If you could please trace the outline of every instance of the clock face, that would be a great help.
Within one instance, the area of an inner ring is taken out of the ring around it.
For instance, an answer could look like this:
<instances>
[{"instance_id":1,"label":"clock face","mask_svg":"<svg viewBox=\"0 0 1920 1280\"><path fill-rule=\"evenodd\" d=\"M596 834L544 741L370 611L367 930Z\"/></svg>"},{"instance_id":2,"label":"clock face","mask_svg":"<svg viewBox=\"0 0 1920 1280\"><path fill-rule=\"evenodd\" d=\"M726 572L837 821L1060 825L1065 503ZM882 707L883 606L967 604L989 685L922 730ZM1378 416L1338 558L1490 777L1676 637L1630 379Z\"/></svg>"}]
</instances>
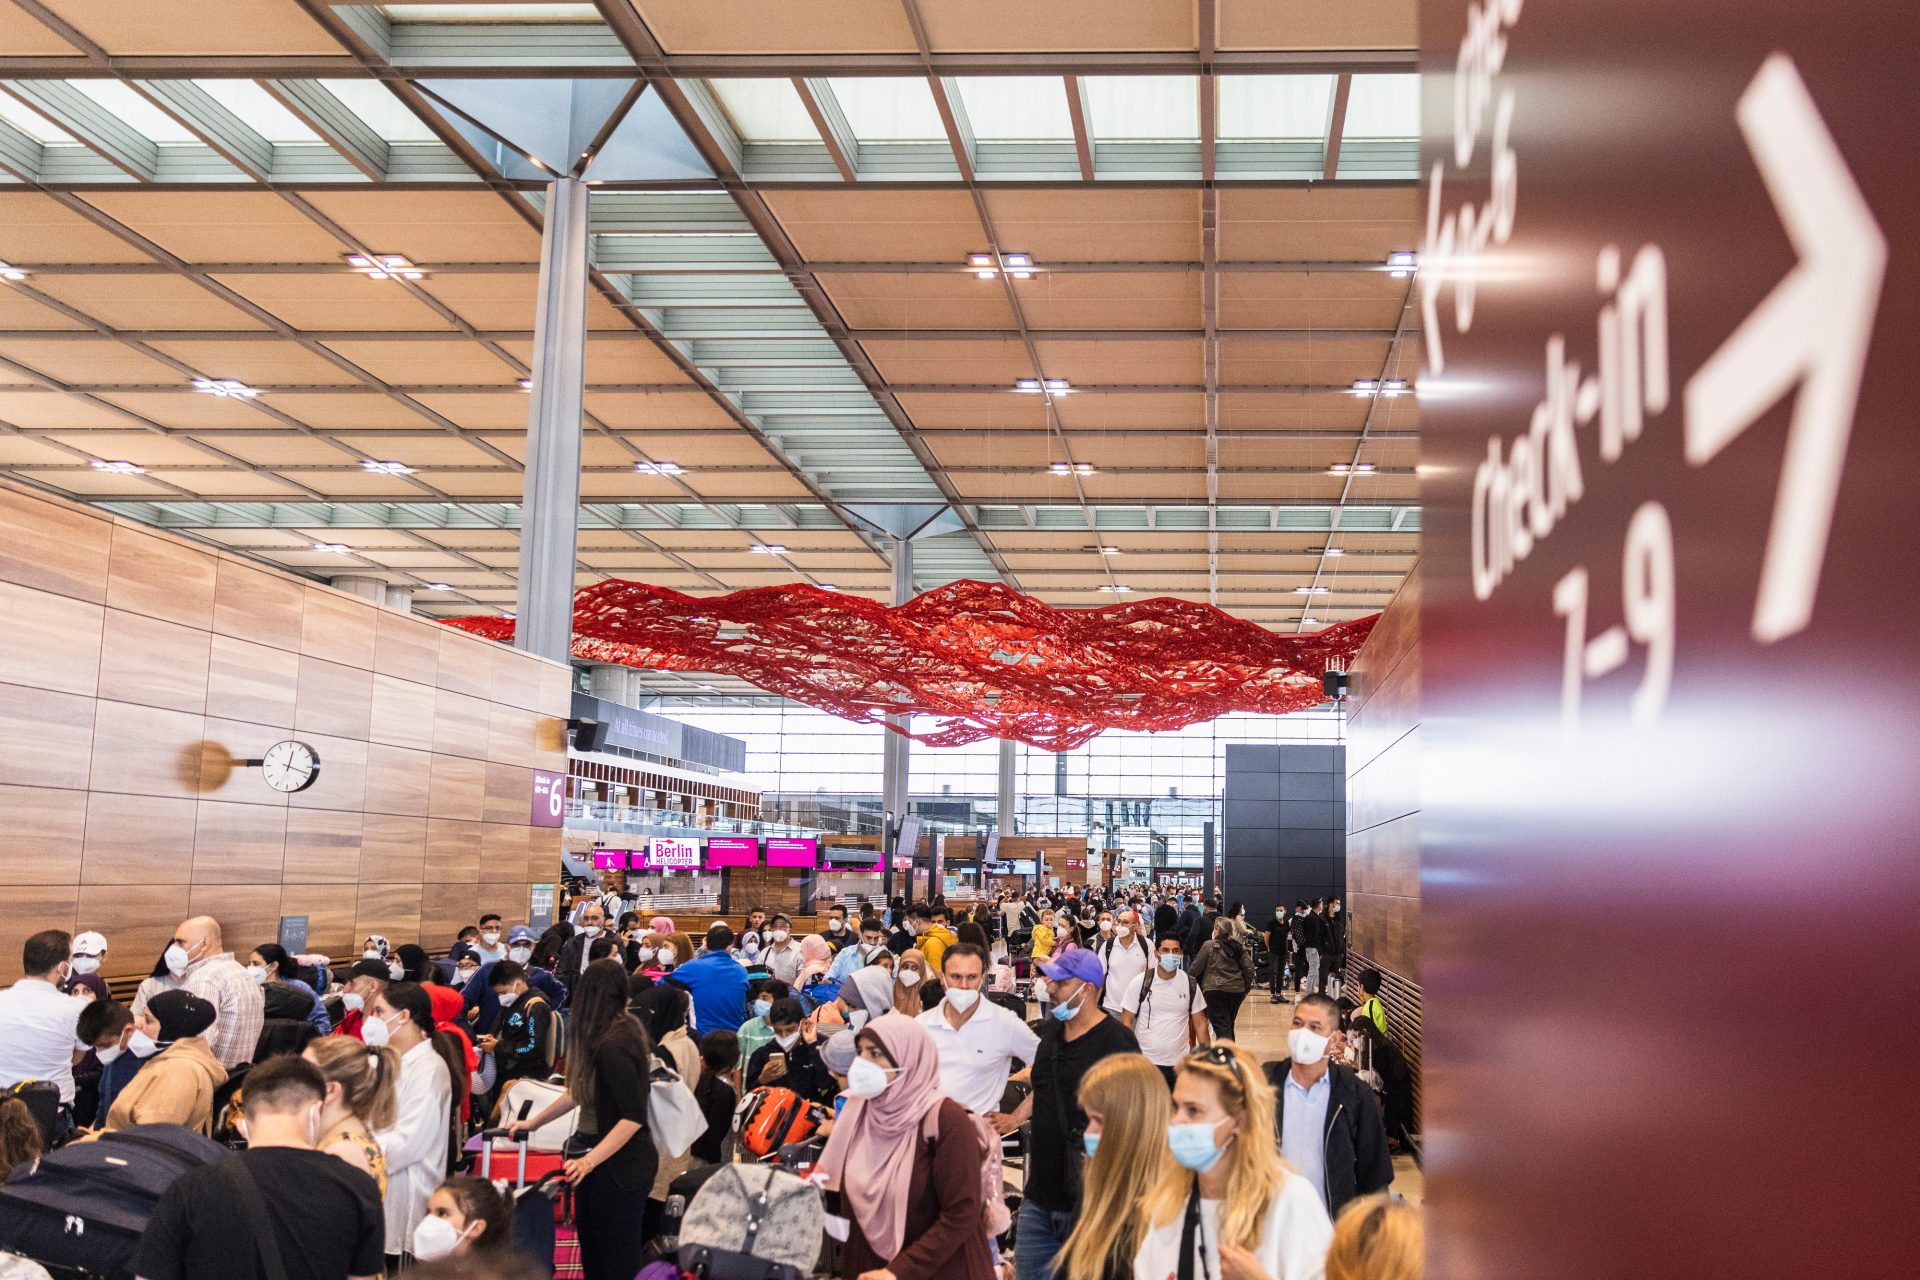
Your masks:
<instances>
[{"instance_id":1,"label":"clock face","mask_svg":"<svg viewBox=\"0 0 1920 1280\"><path fill-rule=\"evenodd\" d=\"M285 740L274 745L267 750L261 762L263 776L268 785L278 791L291 793L301 791L312 785L318 778L319 761L317 755L309 745L295 740Z\"/></svg>"}]
</instances>

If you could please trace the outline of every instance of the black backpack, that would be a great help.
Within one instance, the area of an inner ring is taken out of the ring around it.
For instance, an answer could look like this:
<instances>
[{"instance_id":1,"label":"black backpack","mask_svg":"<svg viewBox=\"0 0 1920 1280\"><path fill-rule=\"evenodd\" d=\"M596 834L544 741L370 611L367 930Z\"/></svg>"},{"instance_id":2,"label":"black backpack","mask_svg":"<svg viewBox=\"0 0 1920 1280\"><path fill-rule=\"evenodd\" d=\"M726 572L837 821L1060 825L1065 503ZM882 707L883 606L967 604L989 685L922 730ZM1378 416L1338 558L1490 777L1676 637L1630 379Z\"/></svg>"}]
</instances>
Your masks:
<instances>
[{"instance_id":1,"label":"black backpack","mask_svg":"<svg viewBox=\"0 0 1920 1280\"><path fill-rule=\"evenodd\" d=\"M122 1280L131 1277L136 1245L162 1195L180 1176L227 1159L232 1152L205 1137L177 1124L146 1124L103 1134L98 1140L72 1144L48 1154L33 1167L21 1166L0 1189L0 1247L52 1268L61 1267Z\"/></svg>"}]
</instances>

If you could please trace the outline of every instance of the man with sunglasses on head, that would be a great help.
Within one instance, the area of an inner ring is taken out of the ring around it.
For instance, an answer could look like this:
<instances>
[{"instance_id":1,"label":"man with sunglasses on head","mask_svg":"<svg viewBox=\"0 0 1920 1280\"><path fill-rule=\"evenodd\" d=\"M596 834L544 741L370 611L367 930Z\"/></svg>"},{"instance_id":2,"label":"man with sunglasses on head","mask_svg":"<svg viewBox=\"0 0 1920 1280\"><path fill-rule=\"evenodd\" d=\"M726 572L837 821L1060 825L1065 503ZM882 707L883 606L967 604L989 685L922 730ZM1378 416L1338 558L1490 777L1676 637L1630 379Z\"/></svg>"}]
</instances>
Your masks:
<instances>
[{"instance_id":1,"label":"man with sunglasses on head","mask_svg":"<svg viewBox=\"0 0 1920 1280\"><path fill-rule=\"evenodd\" d=\"M1031 1133L1023 1199L1016 1234L1016 1280L1052 1280L1054 1259L1072 1232L1080 1203L1087 1117L1077 1104L1080 1080L1095 1063L1113 1054L1140 1052L1135 1035L1101 1008L1101 988L1106 975L1095 952L1077 946L1038 966L1045 981L1046 1032L1042 1035L1032 1070Z\"/></svg>"},{"instance_id":2,"label":"man with sunglasses on head","mask_svg":"<svg viewBox=\"0 0 1920 1280\"><path fill-rule=\"evenodd\" d=\"M1289 1057L1261 1068L1277 1093L1275 1112L1276 1135L1287 1163L1316 1187L1332 1217L1353 1198L1387 1189L1393 1178L1393 1168L1380 1106L1353 1069L1334 1061L1346 1051L1339 1006L1328 996L1313 994L1303 997L1295 1007L1288 1037Z\"/></svg>"}]
</instances>

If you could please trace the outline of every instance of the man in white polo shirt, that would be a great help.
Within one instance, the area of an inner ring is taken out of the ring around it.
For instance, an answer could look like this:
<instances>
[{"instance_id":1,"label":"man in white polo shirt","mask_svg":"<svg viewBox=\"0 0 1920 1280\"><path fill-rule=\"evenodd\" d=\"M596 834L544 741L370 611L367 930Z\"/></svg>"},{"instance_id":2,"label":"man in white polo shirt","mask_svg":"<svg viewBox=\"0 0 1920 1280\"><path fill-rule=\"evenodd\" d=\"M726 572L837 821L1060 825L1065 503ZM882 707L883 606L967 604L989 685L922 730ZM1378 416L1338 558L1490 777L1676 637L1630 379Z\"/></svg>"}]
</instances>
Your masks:
<instances>
[{"instance_id":1,"label":"man in white polo shirt","mask_svg":"<svg viewBox=\"0 0 1920 1280\"><path fill-rule=\"evenodd\" d=\"M74 1096L73 1066L78 1016L88 1001L61 994L59 986L70 974L70 936L63 930L45 930L25 939L22 956L23 977L0 993L0 1088L7 1088L28 1079L56 1084L62 1104L71 1104Z\"/></svg>"},{"instance_id":2,"label":"man in white polo shirt","mask_svg":"<svg viewBox=\"0 0 1920 1280\"><path fill-rule=\"evenodd\" d=\"M945 994L941 1004L917 1017L932 1037L939 1055L941 1092L975 1113L986 1117L1003 1136L1019 1127L1031 1105L1031 1098L1015 1113L1002 1113L999 1108L1015 1060L1031 1066L1040 1040L1016 1015L986 999L982 990L987 955L975 944L957 943L945 950L941 973Z\"/></svg>"}]
</instances>

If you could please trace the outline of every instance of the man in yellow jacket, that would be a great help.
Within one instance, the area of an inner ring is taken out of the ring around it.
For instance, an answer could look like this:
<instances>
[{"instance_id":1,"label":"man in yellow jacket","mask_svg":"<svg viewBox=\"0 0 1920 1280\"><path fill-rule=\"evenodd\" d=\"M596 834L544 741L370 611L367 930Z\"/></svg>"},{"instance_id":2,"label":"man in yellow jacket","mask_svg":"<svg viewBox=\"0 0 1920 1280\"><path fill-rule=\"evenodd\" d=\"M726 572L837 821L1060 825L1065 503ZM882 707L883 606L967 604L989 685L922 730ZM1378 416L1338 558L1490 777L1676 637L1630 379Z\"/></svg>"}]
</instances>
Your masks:
<instances>
[{"instance_id":1,"label":"man in yellow jacket","mask_svg":"<svg viewBox=\"0 0 1920 1280\"><path fill-rule=\"evenodd\" d=\"M923 904L914 908L913 913L915 931L918 936L914 945L925 957L934 974L941 973L941 963L947 948L958 942L957 934L949 927L947 908L943 905L930 906Z\"/></svg>"}]
</instances>

